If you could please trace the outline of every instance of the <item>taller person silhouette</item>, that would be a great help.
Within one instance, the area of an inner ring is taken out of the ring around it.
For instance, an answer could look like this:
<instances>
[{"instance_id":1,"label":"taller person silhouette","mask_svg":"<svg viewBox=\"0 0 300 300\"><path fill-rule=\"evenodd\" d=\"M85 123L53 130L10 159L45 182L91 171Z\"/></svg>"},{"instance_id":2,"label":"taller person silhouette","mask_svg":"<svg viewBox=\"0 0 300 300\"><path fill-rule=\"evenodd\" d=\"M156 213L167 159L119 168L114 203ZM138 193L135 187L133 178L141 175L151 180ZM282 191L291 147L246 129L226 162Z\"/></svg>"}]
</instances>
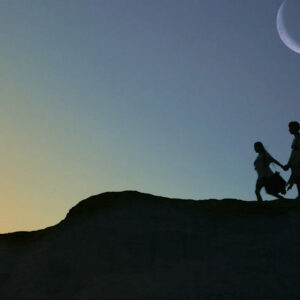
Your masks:
<instances>
[{"instance_id":1,"label":"taller person silhouette","mask_svg":"<svg viewBox=\"0 0 300 300\"><path fill-rule=\"evenodd\" d=\"M287 165L284 166L284 170L288 170L291 169L291 176L288 182L288 189L292 188L292 187L295 183L297 186L298 193L297 200L300 200L300 133L299 135L300 128L300 124L296 121L291 121L289 124L289 130L290 134L294 135L294 138L291 147L292 148L289 160L288 161Z\"/></svg>"}]
</instances>

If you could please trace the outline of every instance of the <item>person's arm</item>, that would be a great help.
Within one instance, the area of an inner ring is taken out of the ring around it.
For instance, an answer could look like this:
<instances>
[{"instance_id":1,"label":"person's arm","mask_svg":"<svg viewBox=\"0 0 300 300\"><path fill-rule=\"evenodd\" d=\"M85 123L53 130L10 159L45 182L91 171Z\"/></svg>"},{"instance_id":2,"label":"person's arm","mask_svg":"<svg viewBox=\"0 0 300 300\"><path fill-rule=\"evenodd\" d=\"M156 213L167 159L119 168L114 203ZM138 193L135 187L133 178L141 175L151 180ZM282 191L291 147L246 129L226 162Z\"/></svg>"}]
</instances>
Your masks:
<instances>
[{"instance_id":1,"label":"person's arm","mask_svg":"<svg viewBox=\"0 0 300 300\"><path fill-rule=\"evenodd\" d=\"M283 169L284 167L282 164L273 158L273 162L279 166Z\"/></svg>"}]
</instances>

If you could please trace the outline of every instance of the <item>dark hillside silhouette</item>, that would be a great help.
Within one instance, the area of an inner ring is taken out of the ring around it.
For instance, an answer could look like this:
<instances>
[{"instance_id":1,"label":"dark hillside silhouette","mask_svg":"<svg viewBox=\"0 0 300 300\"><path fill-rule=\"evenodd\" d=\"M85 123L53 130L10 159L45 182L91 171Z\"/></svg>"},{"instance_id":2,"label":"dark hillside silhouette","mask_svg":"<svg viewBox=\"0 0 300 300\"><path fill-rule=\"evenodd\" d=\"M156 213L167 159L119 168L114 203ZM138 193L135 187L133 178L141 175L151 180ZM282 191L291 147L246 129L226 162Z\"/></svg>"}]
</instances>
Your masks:
<instances>
[{"instance_id":1,"label":"dark hillside silhouette","mask_svg":"<svg viewBox=\"0 0 300 300\"><path fill-rule=\"evenodd\" d=\"M69 211L65 219L56 225L45 229L31 232L20 232L0 235L1 278L0 297L95 297L106 299L262 299L295 299L300 297L300 270L299 266L300 248L300 206L297 200L278 200L262 202L252 201L248 202L234 199L196 201L161 197L134 191L109 192L94 196L80 202Z\"/></svg>"}]
</instances>

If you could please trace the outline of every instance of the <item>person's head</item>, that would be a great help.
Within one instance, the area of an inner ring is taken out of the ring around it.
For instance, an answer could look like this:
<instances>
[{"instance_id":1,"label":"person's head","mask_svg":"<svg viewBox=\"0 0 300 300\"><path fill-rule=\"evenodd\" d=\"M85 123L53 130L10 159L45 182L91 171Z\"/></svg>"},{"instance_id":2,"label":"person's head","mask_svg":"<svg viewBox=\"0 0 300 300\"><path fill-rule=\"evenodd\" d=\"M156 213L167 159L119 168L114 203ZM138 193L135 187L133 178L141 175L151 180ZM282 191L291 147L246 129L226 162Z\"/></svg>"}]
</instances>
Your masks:
<instances>
[{"instance_id":1,"label":"person's head","mask_svg":"<svg viewBox=\"0 0 300 300\"><path fill-rule=\"evenodd\" d=\"M296 121L291 121L289 124L289 132L294 135L295 134L299 133L300 128L300 124Z\"/></svg>"},{"instance_id":2,"label":"person's head","mask_svg":"<svg viewBox=\"0 0 300 300\"><path fill-rule=\"evenodd\" d=\"M266 151L263 144L261 144L263 143L259 141L254 143L254 148L257 153L261 153Z\"/></svg>"}]
</instances>

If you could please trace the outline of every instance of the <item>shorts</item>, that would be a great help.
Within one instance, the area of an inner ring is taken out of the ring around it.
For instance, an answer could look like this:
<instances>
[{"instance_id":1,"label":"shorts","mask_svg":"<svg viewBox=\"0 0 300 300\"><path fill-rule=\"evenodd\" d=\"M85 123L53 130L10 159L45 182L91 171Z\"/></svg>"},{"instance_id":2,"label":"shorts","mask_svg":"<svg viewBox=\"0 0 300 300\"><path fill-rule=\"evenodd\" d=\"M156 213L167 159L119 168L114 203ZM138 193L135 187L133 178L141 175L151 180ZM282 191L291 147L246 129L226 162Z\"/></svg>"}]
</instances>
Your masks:
<instances>
[{"instance_id":1,"label":"shorts","mask_svg":"<svg viewBox=\"0 0 300 300\"><path fill-rule=\"evenodd\" d=\"M292 183L300 183L300 162L298 162L293 166L291 168L291 176L289 181Z\"/></svg>"}]
</instances>

